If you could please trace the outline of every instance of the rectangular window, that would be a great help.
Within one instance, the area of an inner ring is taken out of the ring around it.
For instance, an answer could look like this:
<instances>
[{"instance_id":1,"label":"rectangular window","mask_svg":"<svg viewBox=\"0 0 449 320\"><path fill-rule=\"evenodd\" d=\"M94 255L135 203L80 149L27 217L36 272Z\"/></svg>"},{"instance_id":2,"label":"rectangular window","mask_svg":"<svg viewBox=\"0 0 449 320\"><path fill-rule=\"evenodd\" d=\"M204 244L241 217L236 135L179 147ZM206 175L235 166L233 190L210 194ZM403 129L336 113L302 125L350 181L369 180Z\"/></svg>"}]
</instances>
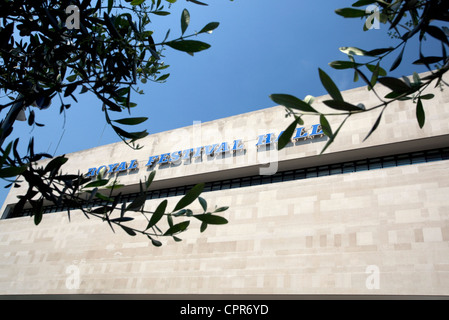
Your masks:
<instances>
[{"instance_id":1,"label":"rectangular window","mask_svg":"<svg viewBox=\"0 0 449 320\"><path fill-rule=\"evenodd\" d=\"M411 163L411 160L409 156L407 155L401 155L396 157L397 165L398 166L407 165Z\"/></svg>"},{"instance_id":2,"label":"rectangular window","mask_svg":"<svg viewBox=\"0 0 449 320\"><path fill-rule=\"evenodd\" d=\"M368 164L367 160L360 160L362 161L357 161L355 164L356 168L355 169L356 172L368 170Z\"/></svg>"},{"instance_id":3,"label":"rectangular window","mask_svg":"<svg viewBox=\"0 0 449 320\"><path fill-rule=\"evenodd\" d=\"M329 175L329 166L322 166L318 168L318 176L325 176Z\"/></svg>"}]
</instances>

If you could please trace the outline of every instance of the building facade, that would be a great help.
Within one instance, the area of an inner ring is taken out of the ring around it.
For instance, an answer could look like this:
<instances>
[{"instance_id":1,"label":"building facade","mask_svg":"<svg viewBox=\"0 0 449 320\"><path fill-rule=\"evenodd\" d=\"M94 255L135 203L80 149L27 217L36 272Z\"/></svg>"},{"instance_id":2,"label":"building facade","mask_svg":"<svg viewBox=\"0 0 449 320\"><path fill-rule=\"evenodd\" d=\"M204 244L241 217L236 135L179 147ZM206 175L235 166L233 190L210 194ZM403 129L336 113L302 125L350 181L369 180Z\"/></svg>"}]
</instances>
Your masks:
<instances>
[{"instance_id":1,"label":"building facade","mask_svg":"<svg viewBox=\"0 0 449 320\"><path fill-rule=\"evenodd\" d=\"M125 186L121 191L130 202L139 191L139 181L144 181L154 169L157 173L144 208L153 211L164 198L172 208L186 191L196 183L205 182L203 196L211 207L230 206L222 215L230 222L226 225L210 226L200 233L200 224L192 223L180 242L175 242L172 238L162 239L163 246L155 248L146 237L132 237L121 230L112 231L107 224L72 211L70 221L64 208L48 207L40 225L36 227L29 216L11 217L11 210L23 189L12 189L1 210L0 233L0 295L21 295L142 294L152 296L175 295L259 295L300 297L305 295L448 296L449 290L449 93L438 89L429 90L436 96L425 104L426 124L419 129L412 101L403 101L392 104L384 113L379 127L367 140L362 141L379 115L377 111L351 117L340 132L336 140L324 153L320 154L328 139L322 132L317 117L304 116L305 124L298 127L291 142L281 151L276 151L276 138L290 123L283 106L279 106L151 135L141 141L142 149L133 151L122 142L69 154L64 172L82 172L93 177L102 169ZM377 105L378 99L364 87L343 92L345 100L361 102L368 106ZM322 103L328 96L316 98L314 107L325 110ZM336 129L343 117L329 117L332 127ZM196 201L190 208L195 212L201 209Z\"/></svg>"}]
</instances>

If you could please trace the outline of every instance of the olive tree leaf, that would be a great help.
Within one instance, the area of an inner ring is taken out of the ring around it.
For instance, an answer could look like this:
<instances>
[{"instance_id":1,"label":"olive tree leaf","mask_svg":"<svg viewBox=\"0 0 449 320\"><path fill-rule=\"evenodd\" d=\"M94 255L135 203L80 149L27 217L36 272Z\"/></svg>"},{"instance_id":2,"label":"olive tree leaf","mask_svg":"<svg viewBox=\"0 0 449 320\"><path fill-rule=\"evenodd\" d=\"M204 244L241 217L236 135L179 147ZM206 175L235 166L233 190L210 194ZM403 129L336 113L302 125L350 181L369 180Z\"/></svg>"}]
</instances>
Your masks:
<instances>
[{"instance_id":1,"label":"olive tree leaf","mask_svg":"<svg viewBox=\"0 0 449 320\"><path fill-rule=\"evenodd\" d=\"M317 111L307 103L300 99L294 96L287 94L274 94L270 95L270 97L273 101L290 109L295 109L300 111L307 112L317 113Z\"/></svg>"},{"instance_id":2,"label":"olive tree leaf","mask_svg":"<svg viewBox=\"0 0 449 320\"><path fill-rule=\"evenodd\" d=\"M225 218L220 216L208 214L202 214L198 215L194 215L194 217L203 222L204 222L208 224L213 224L217 225L226 224L228 223L228 220Z\"/></svg>"},{"instance_id":3,"label":"olive tree leaf","mask_svg":"<svg viewBox=\"0 0 449 320\"><path fill-rule=\"evenodd\" d=\"M405 49L405 45L404 45L400 53L395 60L392 65L390 69L390 72L395 70L400 64L402 61L403 56Z\"/></svg>"},{"instance_id":4,"label":"olive tree leaf","mask_svg":"<svg viewBox=\"0 0 449 320\"><path fill-rule=\"evenodd\" d=\"M175 234L179 233L185 230L186 230L190 223L190 221L186 221L179 223L172 226L164 233L164 236L171 236Z\"/></svg>"},{"instance_id":5,"label":"olive tree leaf","mask_svg":"<svg viewBox=\"0 0 449 320\"><path fill-rule=\"evenodd\" d=\"M204 183L201 183L196 185L182 198L181 198L175 207L174 211L177 211L187 206L197 199L198 197L202 192L204 188Z\"/></svg>"},{"instance_id":6,"label":"olive tree leaf","mask_svg":"<svg viewBox=\"0 0 449 320\"><path fill-rule=\"evenodd\" d=\"M210 45L204 42L195 40L180 40L176 41L171 41L166 43L168 46L176 50L181 51L188 53L193 53L202 51L207 49L210 48Z\"/></svg>"},{"instance_id":7,"label":"olive tree leaf","mask_svg":"<svg viewBox=\"0 0 449 320\"><path fill-rule=\"evenodd\" d=\"M158 206L150 219L146 229L148 229L152 227L158 223L161 219L165 213L165 212L168 202L167 200L163 200Z\"/></svg>"},{"instance_id":8,"label":"olive tree leaf","mask_svg":"<svg viewBox=\"0 0 449 320\"><path fill-rule=\"evenodd\" d=\"M381 83L381 84L387 87L393 91L399 93L403 93L408 92L411 88L403 81L397 78L389 77L382 77L377 80Z\"/></svg>"},{"instance_id":9,"label":"olive tree leaf","mask_svg":"<svg viewBox=\"0 0 449 320\"><path fill-rule=\"evenodd\" d=\"M357 9L351 8L342 8L340 9L335 10L335 13L346 18L353 18L360 17L364 17L369 14L364 10Z\"/></svg>"},{"instance_id":10,"label":"olive tree leaf","mask_svg":"<svg viewBox=\"0 0 449 320\"><path fill-rule=\"evenodd\" d=\"M364 141L366 141L375 130L376 130L380 123L383 113L385 109L384 107L380 113L371 129L370 130L369 132L363 140Z\"/></svg>"},{"instance_id":11,"label":"olive tree leaf","mask_svg":"<svg viewBox=\"0 0 449 320\"><path fill-rule=\"evenodd\" d=\"M322 113L320 116L320 122L322 130L325 135L329 137L333 137L333 135L331 127L328 121L324 115Z\"/></svg>"},{"instance_id":12,"label":"olive tree leaf","mask_svg":"<svg viewBox=\"0 0 449 320\"><path fill-rule=\"evenodd\" d=\"M219 24L219 22L210 22L199 31L199 33L210 33L217 28L218 28Z\"/></svg>"},{"instance_id":13,"label":"olive tree leaf","mask_svg":"<svg viewBox=\"0 0 449 320\"><path fill-rule=\"evenodd\" d=\"M181 17L181 27L182 35L184 34L190 23L190 14L188 10L186 9L185 8L182 12Z\"/></svg>"},{"instance_id":14,"label":"olive tree leaf","mask_svg":"<svg viewBox=\"0 0 449 320\"><path fill-rule=\"evenodd\" d=\"M323 85L326 90L334 100L341 101L343 101L343 98L338 88L329 76L320 68L319 69L319 73L320 79Z\"/></svg>"},{"instance_id":15,"label":"olive tree leaf","mask_svg":"<svg viewBox=\"0 0 449 320\"><path fill-rule=\"evenodd\" d=\"M198 197L198 199L205 213L207 210L207 202L204 198L200 197Z\"/></svg>"},{"instance_id":16,"label":"olive tree leaf","mask_svg":"<svg viewBox=\"0 0 449 320\"><path fill-rule=\"evenodd\" d=\"M422 129L425 123L425 114L421 98L418 98L416 109L416 117L420 128Z\"/></svg>"},{"instance_id":17,"label":"olive tree leaf","mask_svg":"<svg viewBox=\"0 0 449 320\"><path fill-rule=\"evenodd\" d=\"M149 119L146 117L136 117L132 118L126 118L114 120L111 120L114 122L125 125L136 125L144 122Z\"/></svg>"},{"instance_id":18,"label":"olive tree leaf","mask_svg":"<svg viewBox=\"0 0 449 320\"><path fill-rule=\"evenodd\" d=\"M339 60L329 63L329 65L333 68L339 70L347 69L351 69L357 67L362 66L362 64L355 63L351 61L344 61Z\"/></svg>"},{"instance_id":19,"label":"olive tree leaf","mask_svg":"<svg viewBox=\"0 0 449 320\"><path fill-rule=\"evenodd\" d=\"M284 148L290 141L295 129L296 129L298 122L299 117L290 124L286 130L282 132L278 140L277 149L280 150Z\"/></svg>"},{"instance_id":20,"label":"olive tree leaf","mask_svg":"<svg viewBox=\"0 0 449 320\"><path fill-rule=\"evenodd\" d=\"M136 197L133 201L126 209L126 211L139 211L145 203L146 201L147 195L144 193Z\"/></svg>"}]
</instances>

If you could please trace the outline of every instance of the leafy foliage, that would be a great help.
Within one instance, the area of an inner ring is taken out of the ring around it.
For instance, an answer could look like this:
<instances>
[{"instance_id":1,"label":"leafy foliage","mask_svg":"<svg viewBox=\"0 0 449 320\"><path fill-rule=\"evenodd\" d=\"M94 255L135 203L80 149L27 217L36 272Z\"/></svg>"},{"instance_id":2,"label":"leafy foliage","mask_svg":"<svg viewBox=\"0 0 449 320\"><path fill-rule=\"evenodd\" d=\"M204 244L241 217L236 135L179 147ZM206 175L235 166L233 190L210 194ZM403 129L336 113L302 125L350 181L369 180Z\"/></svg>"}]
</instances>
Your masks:
<instances>
[{"instance_id":1,"label":"leafy foliage","mask_svg":"<svg viewBox=\"0 0 449 320\"><path fill-rule=\"evenodd\" d=\"M11 102L0 105L0 110L7 109L7 114L0 124L0 177L9 181L16 187L24 182L28 184L27 194L20 196L12 215L18 215L26 205L32 205L35 224L41 223L44 208L48 203L82 210L86 216L96 216L108 222L111 227L115 224L132 236L140 232L148 236L154 245L159 246L160 242L152 237L173 234L186 230L188 224L171 226L169 231L148 233L148 229L159 230L155 225L163 215L174 217L173 213L165 213L167 203L163 202L153 214L143 210L146 199L146 191L151 184L154 174L141 187L141 195L127 206L117 207L120 198L112 192L120 187L114 180L113 184L101 174L94 181L84 178L83 174L61 174L61 168L68 159L63 156L52 159L44 169L35 163L44 158L52 158L49 154L34 152L34 138L29 142L27 155L21 155L18 151L19 138L5 145L13 130L13 123L28 114L28 125L44 126L36 121L36 110L46 109L60 102L60 113L71 106L64 101L70 97L76 102L76 95L88 93L97 97L106 121L121 139L132 148L139 149L138 140L148 135L147 131L133 131L128 128L145 122L146 117L122 117L113 120L112 113L130 112L137 105L131 101L133 93L142 94L139 83L162 82L168 80L167 65L162 61L163 51L167 47L191 54L208 49L210 45L202 41L190 39L211 32L219 26L219 22L210 22L199 31L186 35L191 19L188 9L183 10L181 18L181 35L177 38L169 39L170 31L166 32L164 40L157 44L154 39L155 30L151 20L151 15L164 16L171 14L169 10L176 0L111 0L105 1L57 0L34 1L24 0L3 0L0 4L0 89ZM140 212L145 215L154 214L147 229L139 231L124 224L133 219L124 216L127 211ZM201 190L195 189L194 193L186 195L179 205L184 207L190 204L198 197ZM100 198L108 203L104 206L89 210L89 204L93 198ZM194 5L208 5L203 2L190 0ZM111 218L114 212L120 212L119 218ZM109 195L103 194L104 189L109 189Z\"/></svg>"},{"instance_id":2,"label":"leafy foliage","mask_svg":"<svg viewBox=\"0 0 449 320\"><path fill-rule=\"evenodd\" d=\"M449 58L447 54L447 48L449 44L449 28L443 25L449 23L449 2L445 0L361 0L353 3L351 7L338 9L334 12L345 18L360 18L364 21L363 30L368 31L367 22L371 17L372 13L368 10L359 8L375 4L379 10L378 20L389 27L391 38L397 39L399 43L393 47L366 50L355 47L341 47L340 51L347 55L348 60L337 60L328 64L333 68L339 70L354 69L354 81L361 79L366 83L367 89L374 92L379 100L379 104L367 107L360 103L356 104L345 101L340 91L333 81L322 69L317 70L322 84L332 99L323 101L325 105L339 112L325 113L319 112L313 109L310 101L302 100L292 96L285 100L286 95L274 94L270 96L273 101L286 107L289 115L293 115L295 119L290 126L294 125L305 114L319 115L322 129L329 139L322 152L333 142L342 126L351 115L381 109L380 113L366 136L365 140L377 129L385 110L392 102L410 100L416 104L416 115L418 123L421 129L425 124L425 112L423 100L433 99L433 95L423 93L433 82L436 87L444 85L443 76L449 69ZM387 57L395 57L390 67L389 72L396 70L401 64L406 51L407 43L417 38L419 42L418 59L412 63L416 65L424 65L430 73L422 78L415 72L411 80L407 77L397 78L391 77L381 65ZM441 53L426 56L424 50L426 41L438 41L441 46ZM333 132L326 117L330 115L346 116L337 129ZM378 94L377 87L378 83L392 91L383 97ZM290 139L294 130L288 130L290 135L284 139ZM282 149L286 144L280 144L277 149Z\"/></svg>"}]
</instances>

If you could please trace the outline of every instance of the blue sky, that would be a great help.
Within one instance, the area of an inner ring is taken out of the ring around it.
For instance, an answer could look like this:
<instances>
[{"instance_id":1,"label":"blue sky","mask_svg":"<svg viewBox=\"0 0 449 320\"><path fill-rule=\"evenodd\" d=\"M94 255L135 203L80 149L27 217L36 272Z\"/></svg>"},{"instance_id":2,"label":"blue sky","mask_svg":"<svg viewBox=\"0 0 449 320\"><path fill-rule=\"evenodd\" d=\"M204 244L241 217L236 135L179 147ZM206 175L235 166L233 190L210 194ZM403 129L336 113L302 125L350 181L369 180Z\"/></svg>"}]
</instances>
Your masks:
<instances>
[{"instance_id":1,"label":"blue sky","mask_svg":"<svg viewBox=\"0 0 449 320\"><path fill-rule=\"evenodd\" d=\"M144 95L135 95L131 99L139 105L133 111L132 116L146 116L150 119L138 128L153 133L191 125L195 121L208 121L274 106L268 95L274 93L288 93L303 98L307 95L319 96L326 93L319 80L318 71L319 66L332 77L341 90L364 86L362 81L353 83L353 72L337 71L329 67L328 63L335 60L347 60L347 56L339 51L338 47L353 46L368 50L396 45L397 41L389 38L387 27L381 24L378 30L362 31L364 21L360 19L345 19L334 12L337 8L349 7L354 1L332 0L310 1L286 0L208 0L209 6L205 7L180 0L170 8L172 15L163 17L153 16L155 42L161 41L169 28L173 37L180 36L180 17L183 9L187 7L191 16L191 22L186 34L190 31L198 31L210 21L220 22L220 26L211 34L202 35L197 39L212 44L210 49L191 56L168 48L165 52L164 62L169 65L170 76L165 84L149 83L139 86L145 91ZM52 107L36 114L36 121L47 126L31 128L24 122L16 125L14 134L21 137L21 145L26 147L30 136L35 136L36 151L59 155L120 141L111 129L105 126L104 116L101 112L101 103L91 96L80 95L77 103L68 100L72 105L65 115L59 115L59 102ZM409 64L418 58L418 50L411 44L402 64L392 75L400 76L426 70ZM429 55L440 55L441 49L430 46L425 47ZM1 187L0 198L2 202L9 191ZM395 56L383 66L388 70ZM121 118L127 115L116 114L114 118Z\"/></svg>"}]
</instances>

